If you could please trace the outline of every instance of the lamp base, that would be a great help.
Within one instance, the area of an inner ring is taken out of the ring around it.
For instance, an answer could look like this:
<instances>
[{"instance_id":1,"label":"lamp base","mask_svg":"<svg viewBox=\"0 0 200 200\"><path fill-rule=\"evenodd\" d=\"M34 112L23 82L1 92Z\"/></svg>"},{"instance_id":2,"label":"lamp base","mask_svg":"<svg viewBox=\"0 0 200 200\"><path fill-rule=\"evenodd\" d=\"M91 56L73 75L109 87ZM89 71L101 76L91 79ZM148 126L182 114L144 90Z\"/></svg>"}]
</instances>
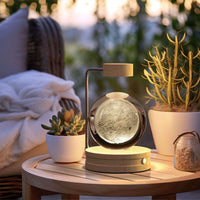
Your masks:
<instances>
[{"instance_id":1,"label":"lamp base","mask_svg":"<svg viewBox=\"0 0 200 200\"><path fill-rule=\"evenodd\" d=\"M115 149L107 149L101 146L93 146L95 147L90 147L86 149L86 163L85 165L86 169L99 172L121 173L134 172L139 172L149 170L151 166L150 156L152 151L148 148L139 146L134 146L124 149L117 150Z\"/></svg>"}]
</instances>

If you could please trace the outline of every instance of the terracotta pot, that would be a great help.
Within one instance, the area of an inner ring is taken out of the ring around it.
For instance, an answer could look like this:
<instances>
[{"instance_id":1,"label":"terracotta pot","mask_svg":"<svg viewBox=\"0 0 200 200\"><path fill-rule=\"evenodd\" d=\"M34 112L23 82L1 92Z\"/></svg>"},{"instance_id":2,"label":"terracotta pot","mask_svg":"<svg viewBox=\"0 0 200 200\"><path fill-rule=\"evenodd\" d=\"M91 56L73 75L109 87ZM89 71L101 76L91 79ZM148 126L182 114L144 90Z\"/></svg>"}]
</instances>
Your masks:
<instances>
[{"instance_id":1,"label":"terracotta pot","mask_svg":"<svg viewBox=\"0 0 200 200\"><path fill-rule=\"evenodd\" d=\"M154 141L158 153L166 155L174 155L174 148L173 143L177 137L179 135L183 133L183 132L187 132L195 130L196 131L200 134L200 112L168 112L152 110L149 110L148 115Z\"/></svg>"},{"instance_id":2,"label":"terracotta pot","mask_svg":"<svg viewBox=\"0 0 200 200\"><path fill-rule=\"evenodd\" d=\"M72 136L59 136L46 134L46 139L48 151L52 159L56 162L75 162L80 161L83 155L85 148L85 134Z\"/></svg>"}]
</instances>

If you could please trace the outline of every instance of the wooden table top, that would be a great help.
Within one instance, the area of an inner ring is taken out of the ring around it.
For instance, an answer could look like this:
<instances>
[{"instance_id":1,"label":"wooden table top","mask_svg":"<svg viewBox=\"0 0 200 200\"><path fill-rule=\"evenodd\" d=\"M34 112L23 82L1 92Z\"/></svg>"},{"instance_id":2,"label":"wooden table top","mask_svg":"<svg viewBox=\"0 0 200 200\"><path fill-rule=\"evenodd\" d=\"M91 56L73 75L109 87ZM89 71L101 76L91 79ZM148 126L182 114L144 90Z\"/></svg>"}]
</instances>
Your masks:
<instances>
[{"instance_id":1,"label":"wooden table top","mask_svg":"<svg viewBox=\"0 0 200 200\"><path fill-rule=\"evenodd\" d=\"M39 156L25 161L22 166L22 172L23 178L28 184L45 190L49 190L54 192L74 194L96 196L153 196L158 195L180 193L200 189L200 172L187 172L176 170L173 165L173 157L160 155L154 151L151 152L151 170L143 172L135 173L116 174L112 173L101 173L85 170L85 159L78 163L62 164L55 163L50 159L48 155Z\"/></svg>"}]
</instances>

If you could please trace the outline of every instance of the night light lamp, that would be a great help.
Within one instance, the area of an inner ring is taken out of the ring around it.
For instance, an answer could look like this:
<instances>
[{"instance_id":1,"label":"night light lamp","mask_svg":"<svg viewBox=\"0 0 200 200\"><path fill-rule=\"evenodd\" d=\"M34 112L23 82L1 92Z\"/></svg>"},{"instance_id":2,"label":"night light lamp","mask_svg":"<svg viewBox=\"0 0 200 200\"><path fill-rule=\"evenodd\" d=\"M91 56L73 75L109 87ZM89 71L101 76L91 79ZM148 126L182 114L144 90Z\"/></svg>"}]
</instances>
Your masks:
<instances>
[{"instance_id":1,"label":"night light lamp","mask_svg":"<svg viewBox=\"0 0 200 200\"><path fill-rule=\"evenodd\" d=\"M144 110L140 104L134 98L123 92L113 92L106 94L98 99L92 106L89 111L88 92L88 86L89 72L94 71L103 71L103 76L124 77L133 76L133 64L125 63L104 63L103 68L92 68L87 70L86 75L86 163L85 165L86 169L101 172L121 173L128 172L135 172L144 171L150 169L150 154L151 152L149 148L134 145L141 137L144 131L146 123L146 115ZM89 147L88 142L89 133L100 146L95 146Z\"/></svg>"}]
</instances>

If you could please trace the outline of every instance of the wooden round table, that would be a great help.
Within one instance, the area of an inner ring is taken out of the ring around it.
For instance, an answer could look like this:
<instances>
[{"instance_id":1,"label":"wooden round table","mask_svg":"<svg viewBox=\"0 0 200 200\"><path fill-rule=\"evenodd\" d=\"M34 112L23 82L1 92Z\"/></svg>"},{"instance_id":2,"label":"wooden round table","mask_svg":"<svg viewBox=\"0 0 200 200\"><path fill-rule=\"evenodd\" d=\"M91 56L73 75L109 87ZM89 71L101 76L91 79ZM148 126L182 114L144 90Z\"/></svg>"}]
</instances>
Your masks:
<instances>
[{"instance_id":1,"label":"wooden round table","mask_svg":"<svg viewBox=\"0 0 200 200\"><path fill-rule=\"evenodd\" d=\"M126 197L129 196L152 196L152 199L176 199L176 193L180 193L200 189L200 172L185 172L177 170L173 167L173 157L160 155L153 150L151 153L151 170L143 172L135 173L114 174L110 173L101 173L85 170L85 159L83 158L81 162L68 164L54 163L48 155L39 156L25 161L22 166L23 190L23 200L36 200L41 198L41 195L52 193L58 193L62 194L62 199L79 199L79 195L100 196Z\"/></svg>"}]
</instances>

